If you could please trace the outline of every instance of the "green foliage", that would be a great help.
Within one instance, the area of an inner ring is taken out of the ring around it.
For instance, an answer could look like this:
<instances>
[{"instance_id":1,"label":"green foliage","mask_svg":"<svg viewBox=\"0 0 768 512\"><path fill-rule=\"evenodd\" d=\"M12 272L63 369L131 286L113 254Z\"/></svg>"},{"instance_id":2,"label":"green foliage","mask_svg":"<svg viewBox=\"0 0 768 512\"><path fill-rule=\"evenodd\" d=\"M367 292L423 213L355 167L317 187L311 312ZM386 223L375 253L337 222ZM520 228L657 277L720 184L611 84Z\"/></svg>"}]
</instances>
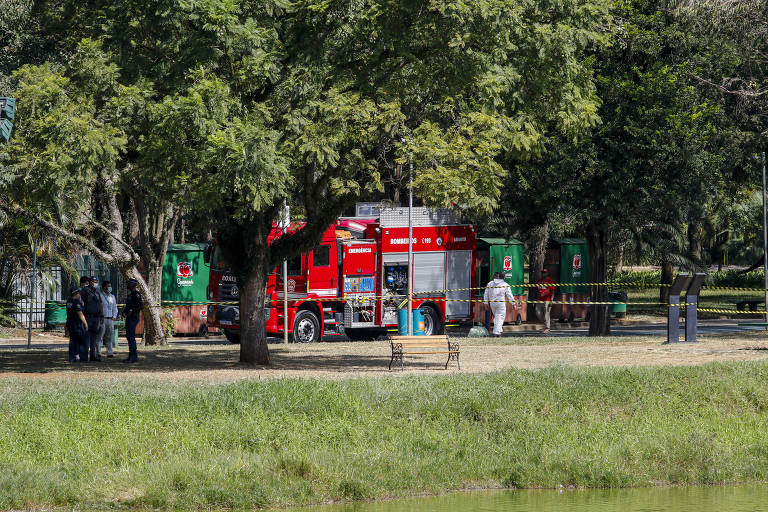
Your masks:
<instances>
[{"instance_id":1,"label":"green foliage","mask_svg":"<svg viewBox=\"0 0 768 512\"><path fill-rule=\"evenodd\" d=\"M163 308L162 311L161 318L163 331L166 337L172 337L175 333L175 321L172 308Z\"/></svg>"},{"instance_id":2,"label":"green foliage","mask_svg":"<svg viewBox=\"0 0 768 512\"><path fill-rule=\"evenodd\" d=\"M18 119L14 136L14 144L8 148L9 159L3 174L3 183L17 189L14 197L31 202L59 203L65 210L72 211L82 204L83 196L89 197L91 184L98 174L115 170L119 154L125 145L125 139L120 130L104 124L97 116L93 97L81 92L69 77L65 76L50 63L39 66L25 65L13 74L18 83L16 90Z\"/></svg>"},{"instance_id":3,"label":"green foliage","mask_svg":"<svg viewBox=\"0 0 768 512\"><path fill-rule=\"evenodd\" d=\"M755 270L746 273L740 270L729 269L727 270L711 272L708 276L706 286L745 288L756 288L760 289L764 288L764 274L762 270ZM624 270L614 274L611 281L635 283L642 286L649 286L660 283L661 274L659 270L643 271Z\"/></svg>"},{"instance_id":4,"label":"green foliage","mask_svg":"<svg viewBox=\"0 0 768 512\"><path fill-rule=\"evenodd\" d=\"M712 286L735 287L743 287L764 289L764 272L761 270L756 270L745 273L741 271L733 269L711 273Z\"/></svg>"},{"instance_id":5,"label":"green foliage","mask_svg":"<svg viewBox=\"0 0 768 512\"><path fill-rule=\"evenodd\" d=\"M500 193L499 184L505 172L495 158L501 151L501 126L497 119L482 113L474 113L459 121L447 131L441 130L435 123L425 122L415 130L413 140L403 149L413 154L414 164L419 171L414 181L414 188L427 203L442 206L452 206L456 205L478 211L488 212L495 208ZM404 165L407 159L403 157L398 161Z\"/></svg>"},{"instance_id":6,"label":"green foliage","mask_svg":"<svg viewBox=\"0 0 768 512\"><path fill-rule=\"evenodd\" d=\"M661 271L659 270L642 271L628 270L622 270L622 271L614 273L611 279L612 281L626 283L635 283L644 287L652 286L661 283Z\"/></svg>"}]
</instances>

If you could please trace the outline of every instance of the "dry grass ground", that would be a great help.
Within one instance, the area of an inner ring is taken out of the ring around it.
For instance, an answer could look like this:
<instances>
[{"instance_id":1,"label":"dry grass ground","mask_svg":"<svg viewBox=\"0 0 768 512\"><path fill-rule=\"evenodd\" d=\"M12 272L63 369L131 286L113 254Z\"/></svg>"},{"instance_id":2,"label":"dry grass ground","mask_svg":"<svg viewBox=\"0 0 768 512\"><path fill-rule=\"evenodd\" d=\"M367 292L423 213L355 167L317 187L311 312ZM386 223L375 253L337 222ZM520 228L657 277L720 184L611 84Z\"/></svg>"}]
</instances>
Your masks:
<instances>
[{"instance_id":1,"label":"dry grass ground","mask_svg":"<svg viewBox=\"0 0 768 512\"><path fill-rule=\"evenodd\" d=\"M65 340L46 338L44 347L30 350L14 348L0 349L0 377L23 377L35 379L79 378L93 377L106 379L127 377L169 379L186 379L223 383L244 379L270 379L288 377L342 379L406 374L434 375L459 372L454 363L443 371L444 357L440 355L406 357L405 370L388 370L390 351L387 341L365 342L332 342L304 345L270 345L274 366L251 368L238 363L238 347L217 340L205 341L175 342L166 347L141 347L140 363L128 366L122 363L126 347L122 344L116 357L87 365L68 364ZM462 339L462 373L476 373L510 368L533 369L555 366L672 366L695 365L711 362L762 360L768 358L768 341L763 332L731 334L702 335L698 344L665 345L659 336L614 337L605 339L580 337L506 337L496 341L486 338ZM0 347L14 343L2 340Z\"/></svg>"}]
</instances>

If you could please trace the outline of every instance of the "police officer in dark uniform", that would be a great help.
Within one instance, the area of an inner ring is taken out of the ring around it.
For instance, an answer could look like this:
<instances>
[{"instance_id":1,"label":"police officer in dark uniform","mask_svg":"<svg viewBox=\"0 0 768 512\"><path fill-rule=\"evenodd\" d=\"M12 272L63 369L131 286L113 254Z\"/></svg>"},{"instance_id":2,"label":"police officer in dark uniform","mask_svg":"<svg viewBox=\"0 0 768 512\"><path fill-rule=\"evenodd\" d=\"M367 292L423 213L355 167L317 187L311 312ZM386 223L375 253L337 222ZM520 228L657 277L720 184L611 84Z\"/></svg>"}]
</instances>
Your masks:
<instances>
[{"instance_id":1,"label":"police officer in dark uniform","mask_svg":"<svg viewBox=\"0 0 768 512\"><path fill-rule=\"evenodd\" d=\"M87 334L88 325L83 310L79 288L71 288L70 297L66 305L66 322L69 335L69 362L77 362L79 357L80 362L88 362L88 349Z\"/></svg>"},{"instance_id":2,"label":"police officer in dark uniform","mask_svg":"<svg viewBox=\"0 0 768 512\"><path fill-rule=\"evenodd\" d=\"M138 281L134 279L130 279L126 281L126 285L129 291L127 297L125 307L125 315L126 337L128 341L129 351L129 357L123 362L130 363L135 363L138 359L137 352L136 333L136 329L143 306L142 296L137 289Z\"/></svg>"},{"instance_id":3,"label":"police officer in dark uniform","mask_svg":"<svg viewBox=\"0 0 768 512\"><path fill-rule=\"evenodd\" d=\"M102 361L98 354L98 335L100 326L102 319L102 307L100 297L96 288L97 278L92 277L88 279L88 286L81 290L81 299L83 303L84 314L86 318L89 328L87 334L90 356L90 361Z\"/></svg>"}]
</instances>

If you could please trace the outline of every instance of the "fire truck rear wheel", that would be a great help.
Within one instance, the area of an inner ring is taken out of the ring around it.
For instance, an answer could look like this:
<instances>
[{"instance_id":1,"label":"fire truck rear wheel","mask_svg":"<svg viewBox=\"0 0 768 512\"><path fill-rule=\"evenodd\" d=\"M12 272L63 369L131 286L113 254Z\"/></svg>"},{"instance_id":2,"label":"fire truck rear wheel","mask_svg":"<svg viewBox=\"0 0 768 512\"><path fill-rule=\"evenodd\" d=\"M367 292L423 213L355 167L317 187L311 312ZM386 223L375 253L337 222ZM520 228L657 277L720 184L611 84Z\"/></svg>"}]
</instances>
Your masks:
<instances>
[{"instance_id":1,"label":"fire truck rear wheel","mask_svg":"<svg viewBox=\"0 0 768 512\"><path fill-rule=\"evenodd\" d=\"M240 344L240 336L239 332L233 332L232 330L226 329L225 328L224 333L226 338L230 343L235 344Z\"/></svg>"},{"instance_id":2,"label":"fire truck rear wheel","mask_svg":"<svg viewBox=\"0 0 768 512\"><path fill-rule=\"evenodd\" d=\"M442 334L443 332L443 324L441 316L439 312L434 309L436 308L429 306L425 306L421 308L424 314L425 332L426 336Z\"/></svg>"},{"instance_id":3,"label":"fire truck rear wheel","mask_svg":"<svg viewBox=\"0 0 768 512\"><path fill-rule=\"evenodd\" d=\"M312 311L306 310L302 310L297 313L294 320L294 326L292 335L294 343L313 343L319 341L320 337L320 324L317 317Z\"/></svg>"}]
</instances>

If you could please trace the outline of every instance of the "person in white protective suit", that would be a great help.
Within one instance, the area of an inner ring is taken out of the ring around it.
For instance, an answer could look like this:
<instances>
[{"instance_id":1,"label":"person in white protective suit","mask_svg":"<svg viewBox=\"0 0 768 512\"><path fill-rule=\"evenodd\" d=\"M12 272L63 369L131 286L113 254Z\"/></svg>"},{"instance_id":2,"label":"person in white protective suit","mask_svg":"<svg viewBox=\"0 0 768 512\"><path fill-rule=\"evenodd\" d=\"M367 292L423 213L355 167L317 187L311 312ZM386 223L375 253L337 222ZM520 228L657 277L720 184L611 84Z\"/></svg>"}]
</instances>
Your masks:
<instances>
[{"instance_id":1,"label":"person in white protective suit","mask_svg":"<svg viewBox=\"0 0 768 512\"><path fill-rule=\"evenodd\" d=\"M488 283L482 300L487 303L493 315L494 324L493 331L493 337L500 337L501 335L506 314L506 300L515 301L514 297L511 292L510 286L504 281L504 274L500 272L496 272L492 281Z\"/></svg>"}]
</instances>

